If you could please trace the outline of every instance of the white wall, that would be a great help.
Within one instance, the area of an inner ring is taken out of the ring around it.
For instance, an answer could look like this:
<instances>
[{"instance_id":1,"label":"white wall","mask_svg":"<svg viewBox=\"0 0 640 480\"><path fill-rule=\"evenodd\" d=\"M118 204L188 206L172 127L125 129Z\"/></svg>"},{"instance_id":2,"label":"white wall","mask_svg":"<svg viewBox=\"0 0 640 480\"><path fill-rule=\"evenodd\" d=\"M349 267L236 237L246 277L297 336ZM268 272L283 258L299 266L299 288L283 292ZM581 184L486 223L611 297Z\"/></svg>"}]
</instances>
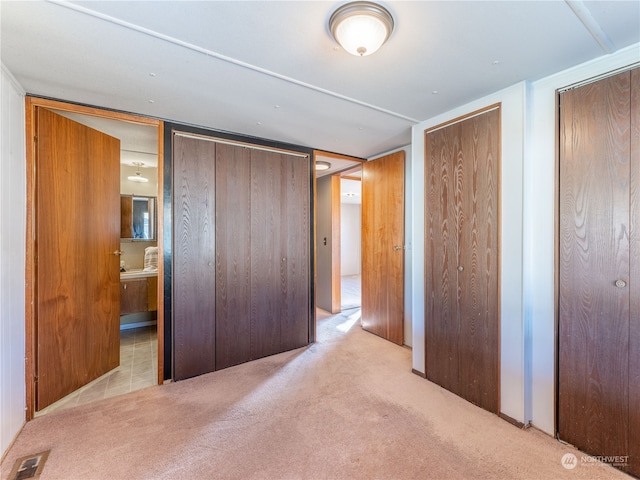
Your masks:
<instances>
[{"instance_id":1,"label":"white wall","mask_svg":"<svg viewBox=\"0 0 640 480\"><path fill-rule=\"evenodd\" d=\"M140 173L150 180L146 183L140 183L132 182L127 179L128 176L136 174L137 167L120 164L120 193L125 194L145 196L156 197L158 193L158 172L157 168L141 168Z\"/></svg>"},{"instance_id":2,"label":"white wall","mask_svg":"<svg viewBox=\"0 0 640 480\"><path fill-rule=\"evenodd\" d=\"M501 223L500 240L501 244L500 305L500 412L518 421L525 423L525 369L524 326L522 292L522 207L523 203L522 188L526 102L526 83L521 83L423 122L413 127L412 144L412 194L411 198L413 226L412 244L413 256L413 370L425 373L424 288L424 218L425 214L424 195L424 130L497 103L501 103L501 201L500 205Z\"/></svg>"},{"instance_id":3,"label":"white wall","mask_svg":"<svg viewBox=\"0 0 640 480\"><path fill-rule=\"evenodd\" d=\"M341 257L341 275L359 275L361 272L361 232L362 228L361 221L361 204L341 203L340 222L340 231L341 247L340 251Z\"/></svg>"},{"instance_id":4,"label":"white wall","mask_svg":"<svg viewBox=\"0 0 640 480\"><path fill-rule=\"evenodd\" d=\"M532 83L531 94L530 137L525 164L524 245L524 287L525 315L531 334L531 421L538 428L550 434L555 433L555 309L554 291L555 279L554 262L555 240L555 188L556 140L556 90L627 66L640 61L640 43L618 52L564 71Z\"/></svg>"},{"instance_id":5,"label":"white wall","mask_svg":"<svg viewBox=\"0 0 640 480\"><path fill-rule=\"evenodd\" d=\"M25 422L26 395L25 390L25 262L26 204L26 171L24 91L4 65L1 65L0 92L0 451L4 454Z\"/></svg>"}]
</instances>

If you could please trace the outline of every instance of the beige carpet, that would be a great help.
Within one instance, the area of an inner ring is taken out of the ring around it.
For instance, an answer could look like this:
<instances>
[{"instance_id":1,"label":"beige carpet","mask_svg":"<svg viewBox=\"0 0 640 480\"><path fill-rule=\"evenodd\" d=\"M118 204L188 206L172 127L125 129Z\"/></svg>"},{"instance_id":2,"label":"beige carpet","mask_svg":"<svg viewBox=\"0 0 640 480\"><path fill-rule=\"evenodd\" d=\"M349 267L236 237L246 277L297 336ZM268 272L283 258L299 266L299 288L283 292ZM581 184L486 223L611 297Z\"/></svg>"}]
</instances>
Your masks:
<instances>
[{"instance_id":1,"label":"beige carpet","mask_svg":"<svg viewBox=\"0 0 640 480\"><path fill-rule=\"evenodd\" d=\"M51 449L41 479L451 479L629 479L625 474L604 465L581 465L569 471L560 464L563 455L574 450L535 430L521 430L411 373L411 352L363 331L357 324L347 331L347 317L318 315L318 342L311 346L170 385L158 386L40 417L28 423L2 463L2 480L6 479L16 458Z\"/></svg>"}]
</instances>

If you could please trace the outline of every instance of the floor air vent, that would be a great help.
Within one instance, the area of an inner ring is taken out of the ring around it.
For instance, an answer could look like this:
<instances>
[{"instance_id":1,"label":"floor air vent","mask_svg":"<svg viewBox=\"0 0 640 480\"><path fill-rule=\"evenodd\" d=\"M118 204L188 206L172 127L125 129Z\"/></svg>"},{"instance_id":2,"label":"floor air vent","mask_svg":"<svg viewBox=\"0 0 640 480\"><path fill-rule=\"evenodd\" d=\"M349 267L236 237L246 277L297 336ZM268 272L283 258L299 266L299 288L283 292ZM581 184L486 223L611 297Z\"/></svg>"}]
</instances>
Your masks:
<instances>
[{"instance_id":1,"label":"floor air vent","mask_svg":"<svg viewBox=\"0 0 640 480\"><path fill-rule=\"evenodd\" d=\"M8 478L11 480L20 480L35 479L39 478L50 451L47 451L23 457L16 460L12 471Z\"/></svg>"}]
</instances>

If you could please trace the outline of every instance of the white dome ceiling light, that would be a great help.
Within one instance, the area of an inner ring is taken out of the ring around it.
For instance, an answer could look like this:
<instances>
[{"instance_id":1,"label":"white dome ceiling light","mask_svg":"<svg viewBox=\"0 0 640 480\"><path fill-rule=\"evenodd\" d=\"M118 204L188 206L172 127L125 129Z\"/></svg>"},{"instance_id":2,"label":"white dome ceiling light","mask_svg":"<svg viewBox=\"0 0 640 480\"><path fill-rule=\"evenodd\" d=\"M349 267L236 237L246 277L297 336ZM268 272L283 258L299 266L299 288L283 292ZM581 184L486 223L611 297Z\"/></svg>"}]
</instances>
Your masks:
<instances>
[{"instance_id":1,"label":"white dome ceiling light","mask_svg":"<svg viewBox=\"0 0 640 480\"><path fill-rule=\"evenodd\" d=\"M393 18L389 11L376 3L365 1L356 1L341 6L331 16L329 22L329 28L334 38L346 51L356 56L368 56L378 50L386 41L392 33L394 26Z\"/></svg>"},{"instance_id":2,"label":"white dome ceiling light","mask_svg":"<svg viewBox=\"0 0 640 480\"><path fill-rule=\"evenodd\" d=\"M331 163L324 161L316 161L315 168L316 171L323 171L327 170L331 168Z\"/></svg>"}]
</instances>

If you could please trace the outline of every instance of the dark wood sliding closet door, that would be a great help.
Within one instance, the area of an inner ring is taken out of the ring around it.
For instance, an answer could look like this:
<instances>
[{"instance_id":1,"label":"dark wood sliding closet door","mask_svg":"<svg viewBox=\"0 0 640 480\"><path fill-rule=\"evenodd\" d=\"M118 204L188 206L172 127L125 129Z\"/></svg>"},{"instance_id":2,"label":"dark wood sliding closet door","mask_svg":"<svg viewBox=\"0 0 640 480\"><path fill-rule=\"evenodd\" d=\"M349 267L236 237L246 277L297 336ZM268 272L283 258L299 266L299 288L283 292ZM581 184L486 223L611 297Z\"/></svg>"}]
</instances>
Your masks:
<instances>
[{"instance_id":1,"label":"dark wood sliding closet door","mask_svg":"<svg viewBox=\"0 0 640 480\"><path fill-rule=\"evenodd\" d=\"M426 197L425 244L426 275L425 279L426 365L427 378L462 397L492 412L498 413L499 357L498 278L498 182L500 135L500 109L491 110L426 133L425 193Z\"/></svg>"},{"instance_id":2,"label":"dark wood sliding closet door","mask_svg":"<svg viewBox=\"0 0 640 480\"><path fill-rule=\"evenodd\" d=\"M640 246L640 101L640 75L638 69L609 77L560 94L560 173L559 283L559 378L558 432L560 438L591 454L607 456L628 456L627 465L620 467L640 477Z\"/></svg>"},{"instance_id":3,"label":"dark wood sliding closet door","mask_svg":"<svg viewBox=\"0 0 640 480\"><path fill-rule=\"evenodd\" d=\"M174 137L173 180L174 198L173 283L174 379L178 380L209 372L306 345L309 341L310 297L310 181L309 158L237 144L233 145L207 137L194 137L176 133Z\"/></svg>"},{"instance_id":4,"label":"dark wood sliding closet door","mask_svg":"<svg viewBox=\"0 0 640 480\"><path fill-rule=\"evenodd\" d=\"M221 369L251 360L250 318L251 312L250 291L251 269L251 197L250 192L251 150L240 146L217 144L216 155L216 296L216 369Z\"/></svg>"},{"instance_id":5,"label":"dark wood sliding closet door","mask_svg":"<svg viewBox=\"0 0 640 480\"><path fill-rule=\"evenodd\" d=\"M215 367L215 303L216 295L215 272L216 253L215 242L215 169L216 143L175 135L173 146L173 262L172 285L173 331L174 379L178 380L213 371Z\"/></svg>"},{"instance_id":6,"label":"dark wood sliding closet door","mask_svg":"<svg viewBox=\"0 0 640 480\"><path fill-rule=\"evenodd\" d=\"M257 151L253 159L251 173L251 212L251 237L261 240L251 252L251 333L252 355L257 358L269 355L278 351L280 346L281 327L280 320L283 300L286 294L286 283L283 274L286 270L286 258L281 247L285 234L280 227L280 221L282 214L284 199L282 188L282 163L279 155L266 152Z\"/></svg>"},{"instance_id":7,"label":"dark wood sliding closet door","mask_svg":"<svg viewBox=\"0 0 640 480\"><path fill-rule=\"evenodd\" d=\"M300 200L308 197L309 169L307 160L279 153L256 150L252 152L251 173L251 235L253 248L251 254L251 334L252 358L257 358L308 344L308 322L300 322L302 318L309 318L309 256L308 252L309 238L309 204Z\"/></svg>"}]
</instances>

